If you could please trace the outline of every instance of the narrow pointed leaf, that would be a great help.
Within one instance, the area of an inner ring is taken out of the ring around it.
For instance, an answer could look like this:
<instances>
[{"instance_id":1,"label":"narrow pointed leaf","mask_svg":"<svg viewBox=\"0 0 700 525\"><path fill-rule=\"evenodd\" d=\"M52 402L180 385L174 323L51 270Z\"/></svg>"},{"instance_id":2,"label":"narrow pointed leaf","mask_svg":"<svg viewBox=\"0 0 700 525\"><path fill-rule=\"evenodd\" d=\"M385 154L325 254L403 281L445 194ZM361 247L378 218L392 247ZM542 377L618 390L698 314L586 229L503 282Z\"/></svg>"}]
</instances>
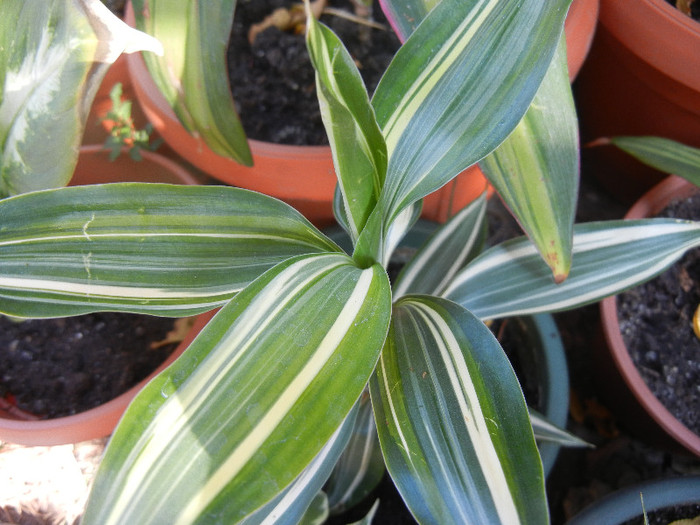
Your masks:
<instances>
[{"instance_id":1,"label":"narrow pointed leaf","mask_svg":"<svg viewBox=\"0 0 700 525\"><path fill-rule=\"evenodd\" d=\"M142 184L115 184L100 186L74 187L22 195L0 201L0 312L21 317L63 316L105 310L116 310L174 316L188 315L221 306L238 291L268 269L291 256L340 250L293 209L280 201L249 191L227 187L207 186L190 187Z\"/></svg>"},{"instance_id":2,"label":"narrow pointed leaf","mask_svg":"<svg viewBox=\"0 0 700 525\"><path fill-rule=\"evenodd\" d=\"M644 219L632 221L610 221L586 223L574 226L573 263L569 277L561 284L555 283L548 268L542 261L534 245L524 237L505 242L488 250L465 267L442 295L464 306L482 319L486 319L564 310L581 306L620 292L649 279L665 269L682 256L688 249L700 246L700 223L667 219Z\"/></svg>"},{"instance_id":3,"label":"narrow pointed leaf","mask_svg":"<svg viewBox=\"0 0 700 525\"><path fill-rule=\"evenodd\" d=\"M483 195L468 206L461 210L434 234L427 243L409 262L402 270L393 288L395 298L411 293L439 295L461 267L481 249L484 233L484 219L486 211L486 197Z\"/></svg>"},{"instance_id":4,"label":"narrow pointed leaf","mask_svg":"<svg viewBox=\"0 0 700 525\"><path fill-rule=\"evenodd\" d=\"M109 66L125 50L129 52L140 49L159 50L159 44L150 37L130 28L115 16L98 0L83 0L77 1L52 0L39 2L8 1L2 3L3 13L0 22L0 34L2 94L0 103L0 198L30 191L66 185L72 176L85 123L97 89Z\"/></svg>"},{"instance_id":5,"label":"narrow pointed leaf","mask_svg":"<svg viewBox=\"0 0 700 525\"><path fill-rule=\"evenodd\" d=\"M589 447L593 446L579 438L566 430L558 427L549 421L543 416L530 408L530 418L533 428L535 439L539 442L546 442L555 443L562 446L579 448L584 447Z\"/></svg>"},{"instance_id":6,"label":"narrow pointed leaf","mask_svg":"<svg viewBox=\"0 0 700 525\"><path fill-rule=\"evenodd\" d=\"M389 221L406 205L436 190L463 170L488 154L504 140L524 115L548 68L561 34L569 0L556 0L546 3L539 0L486 0L482 1L444 0L432 9L398 52L379 84L372 100L387 146L389 161L383 201Z\"/></svg>"},{"instance_id":7,"label":"narrow pointed leaf","mask_svg":"<svg viewBox=\"0 0 700 525\"><path fill-rule=\"evenodd\" d=\"M684 178L695 185L700 187L700 149L660 137L613 137L609 141L619 148L645 163L657 169L670 174L674 174Z\"/></svg>"},{"instance_id":8,"label":"narrow pointed leaf","mask_svg":"<svg viewBox=\"0 0 700 525\"><path fill-rule=\"evenodd\" d=\"M329 504L328 497L321 490L352 436L358 412L357 405L309 465L288 487L272 500L257 511L243 520L240 525L277 525L318 522L323 523L329 513Z\"/></svg>"},{"instance_id":9,"label":"narrow pointed leaf","mask_svg":"<svg viewBox=\"0 0 700 525\"><path fill-rule=\"evenodd\" d=\"M372 407L368 393L364 393L360 401L358 414L352 434L345 449L339 459L324 489L327 495L331 513L339 513L351 508L365 498L381 481L385 471L384 461L379 444Z\"/></svg>"},{"instance_id":10,"label":"narrow pointed leaf","mask_svg":"<svg viewBox=\"0 0 700 525\"><path fill-rule=\"evenodd\" d=\"M568 274L571 264L572 235L576 204L579 173L578 142L578 125L567 71L565 41L562 37L553 61L528 111L511 135L490 155L480 162L480 167L525 231L538 248L543 258L552 270L555 280L562 281Z\"/></svg>"},{"instance_id":11,"label":"narrow pointed leaf","mask_svg":"<svg viewBox=\"0 0 700 525\"><path fill-rule=\"evenodd\" d=\"M361 394L374 367L386 335L390 313L390 290L387 275L379 265L362 271L344 254L299 256L274 267L231 300L202 331L182 357L147 386L130 405L111 440L94 483L82 524L108 525L129 523L182 525L238 522L271 500L300 475L344 421Z\"/></svg>"},{"instance_id":12,"label":"narrow pointed leaf","mask_svg":"<svg viewBox=\"0 0 700 525\"><path fill-rule=\"evenodd\" d=\"M200 136L213 151L245 165L252 165L252 159L243 128L236 112L228 81L226 55L236 0L132 0L136 27L154 36L163 42L165 50L162 57L144 54L146 64L156 84L182 123L192 135Z\"/></svg>"},{"instance_id":13,"label":"narrow pointed leaf","mask_svg":"<svg viewBox=\"0 0 700 525\"><path fill-rule=\"evenodd\" d=\"M452 302L428 296L406 296L395 304L390 331L370 386L380 440L389 472L409 508L420 523L493 524L548 523L543 470L522 392L507 358L489 329L470 313Z\"/></svg>"},{"instance_id":14,"label":"narrow pointed leaf","mask_svg":"<svg viewBox=\"0 0 700 525\"><path fill-rule=\"evenodd\" d=\"M377 201L384 181L387 161L385 144L361 77L352 58L338 38L331 30L316 21L309 12L307 27L307 44L312 62L316 71L316 82L321 112L330 144L341 193L345 219L352 239L357 239Z\"/></svg>"}]
</instances>

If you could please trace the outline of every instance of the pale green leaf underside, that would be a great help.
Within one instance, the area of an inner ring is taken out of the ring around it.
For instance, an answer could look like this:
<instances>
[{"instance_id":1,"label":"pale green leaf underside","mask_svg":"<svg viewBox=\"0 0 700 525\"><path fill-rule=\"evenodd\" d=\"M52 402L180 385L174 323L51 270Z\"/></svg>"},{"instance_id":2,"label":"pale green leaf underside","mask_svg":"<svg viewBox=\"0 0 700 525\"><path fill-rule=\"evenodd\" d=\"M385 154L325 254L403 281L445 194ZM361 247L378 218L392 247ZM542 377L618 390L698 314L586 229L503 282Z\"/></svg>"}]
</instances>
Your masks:
<instances>
[{"instance_id":1,"label":"pale green leaf underside","mask_svg":"<svg viewBox=\"0 0 700 525\"><path fill-rule=\"evenodd\" d=\"M166 185L117 184L78 187L21 195L0 202L0 312L22 317L62 316L104 310L117 310L173 316L188 315L221 306L238 291L268 269L291 256L340 250L291 207L272 198L245 190L216 186L187 187Z\"/></svg>"},{"instance_id":2,"label":"pale green leaf underside","mask_svg":"<svg viewBox=\"0 0 700 525\"><path fill-rule=\"evenodd\" d=\"M246 288L215 316L176 363L148 385L132 403L113 436L94 483L83 524L164 523L175 525L238 522L269 501L299 476L329 440L358 399L376 363L388 327L391 301L388 277L380 266L361 271L343 254L299 256L282 263Z\"/></svg>"},{"instance_id":3,"label":"pale green leaf underside","mask_svg":"<svg viewBox=\"0 0 700 525\"><path fill-rule=\"evenodd\" d=\"M572 233L576 205L579 171L577 120L567 71L565 41L562 37L553 61L528 111L510 136L490 155L480 162L480 167L528 236L536 245L558 281L563 280L570 270Z\"/></svg>"},{"instance_id":4,"label":"pale green leaf underside","mask_svg":"<svg viewBox=\"0 0 700 525\"><path fill-rule=\"evenodd\" d=\"M542 466L520 386L507 358L489 329L470 313L452 302L428 296L405 296L395 306L389 335L370 385L380 440L389 472L411 511L419 522L428 524L548 523Z\"/></svg>"},{"instance_id":5,"label":"pale green leaf underside","mask_svg":"<svg viewBox=\"0 0 700 525\"><path fill-rule=\"evenodd\" d=\"M543 416L530 408L530 418L532 425L535 438L538 442L543 442L554 443L561 446L579 448L592 446L577 436L564 429L558 427L549 421Z\"/></svg>"},{"instance_id":6,"label":"pale green leaf underside","mask_svg":"<svg viewBox=\"0 0 700 525\"><path fill-rule=\"evenodd\" d=\"M573 262L569 277L562 284L555 283L548 268L542 261L532 243L524 237L505 242L483 253L460 272L443 295L467 308L482 319L487 319L565 310L591 303L629 288L650 278L662 271L683 255L686 250L700 245L700 223L667 219L646 219L633 221L612 221L585 223L574 227Z\"/></svg>"},{"instance_id":7,"label":"pale green leaf underside","mask_svg":"<svg viewBox=\"0 0 700 525\"><path fill-rule=\"evenodd\" d=\"M136 27L158 38L164 45L164 56L158 57L150 53L144 54L146 64L156 84L184 126L193 134L202 138L213 151L245 165L252 165L252 159L244 131L234 105L228 80L226 54L236 4L236 0L209 0L205 2L193 0L134 0L132 4L134 9Z\"/></svg>"},{"instance_id":8,"label":"pale green leaf underside","mask_svg":"<svg viewBox=\"0 0 700 525\"><path fill-rule=\"evenodd\" d=\"M391 219L406 205L436 190L464 169L487 155L503 141L525 113L548 67L561 34L569 0L557 0L545 3L539 0L490 0L467 2L460 0L444 0L432 9L398 52L376 90L372 102L387 145L389 162L383 199L387 217Z\"/></svg>"},{"instance_id":9,"label":"pale green leaf underside","mask_svg":"<svg viewBox=\"0 0 700 525\"><path fill-rule=\"evenodd\" d=\"M684 178L695 185L700 187L700 149L692 147L667 139L659 137L631 137L619 136L610 139L613 144L645 163L666 173L677 175Z\"/></svg>"}]
</instances>

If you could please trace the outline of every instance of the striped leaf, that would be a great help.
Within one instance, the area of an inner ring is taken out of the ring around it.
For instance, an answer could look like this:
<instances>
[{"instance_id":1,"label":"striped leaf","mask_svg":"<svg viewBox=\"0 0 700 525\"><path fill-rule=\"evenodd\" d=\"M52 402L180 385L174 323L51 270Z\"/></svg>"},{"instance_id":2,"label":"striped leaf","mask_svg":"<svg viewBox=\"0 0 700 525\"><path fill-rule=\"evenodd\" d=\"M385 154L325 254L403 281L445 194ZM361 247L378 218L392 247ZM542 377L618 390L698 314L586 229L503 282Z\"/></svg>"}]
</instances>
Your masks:
<instances>
[{"instance_id":1,"label":"striped leaf","mask_svg":"<svg viewBox=\"0 0 700 525\"><path fill-rule=\"evenodd\" d=\"M163 43L165 51L162 57L144 53L144 60L157 86L182 123L189 132L202 138L212 151L246 165L252 165L252 158L243 128L236 112L228 81L226 57L228 43L234 16L236 0L132 0L136 27L157 38Z\"/></svg>"},{"instance_id":2,"label":"striped leaf","mask_svg":"<svg viewBox=\"0 0 700 525\"><path fill-rule=\"evenodd\" d=\"M405 265L393 287L394 297L398 298L409 293L439 295L460 269L481 250L483 243L486 207L486 195L480 197L461 210L434 234L423 248Z\"/></svg>"},{"instance_id":3,"label":"striped leaf","mask_svg":"<svg viewBox=\"0 0 700 525\"><path fill-rule=\"evenodd\" d=\"M367 392L360 399L358 416L352 434L346 447L339 459L324 489L327 495L331 513L340 513L352 507L363 500L381 481L385 471L384 461L379 444L372 406Z\"/></svg>"},{"instance_id":4,"label":"striped leaf","mask_svg":"<svg viewBox=\"0 0 700 525\"><path fill-rule=\"evenodd\" d=\"M555 57L528 111L511 135L490 155L480 162L480 167L525 231L538 248L544 259L552 270L555 280L559 282L567 277L571 264L572 233L576 206L579 172L578 145L578 125L567 71L565 41L562 37Z\"/></svg>"},{"instance_id":5,"label":"striped leaf","mask_svg":"<svg viewBox=\"0 0 700 525\"><path fill-rule=\"evenodd\" d=\"M357 239L376 203L383 185L387 162L385 145L361 77L353 60L336 35L328 28L317 22L307 5L308 16L307 29L307 44L312 62L316 71L316 83L321 112L331 148L343 203L345 221L352 239Z\"/></svg>"},{"instance_id":6,"label":"striped leaf","mask_svg":"<svg viewBox=\"0 0 700 525\"><path fill-rule=\"evenodd\" d=\"M530 408L530 418L535 438L538 443L546 442L553 443L562 446L579 448L593 446L564 429L560 428L549 421L545 417Z\"/></svg>"},{"instance_id":7,"label":"striped leaf","mask_svg":"<svg viewBox=\"0 0 700 525\"><path fill-rule=\"evenodd\" d=\"M335 464L344 452L343 451L352 437L358 413L358 403L355 408L309 465L294 481L272 500L242 521L240 525L281 525L285 524L294 525L298 523L323 523L329 514L329 500L325 493L321 492L322 487L331 474Z\"/></svg>"},{"instance_id":8,"label":"striped leaf","mask_svg":"<svg viewBox=\"0 0 700 525\"><path fill-rule=\"evenodd\" d=\"M489 329L470 313L452 302L428 296L406 296L395 304L389 335L370 385L380 441L389 472L408 507L421 524L548 523L548 515L544 486L544 474L520 386L507 358Z\"/></svg>"},{"instance_id":9,"label":"striped leaf","mask_svg":"<svg viewBox=\"0 0 700 525\"><path fill-rule=\"evenodd\" d=\"M378 0L387 19L395 32L403 42L406 40L431 9L440 1L438 0Z\"/></svg>"},{"instance_id":10,"label":"striped leaf","mask_svg":"<svg viewBox=\"0 0 700 525\"><path fill-rule=\"evenodd\" d=\"M562 283L556 284L533 244L524 237L505 242L485 252L465 267L442 295L460 304L481 318L486 319L564 310L581 306L620 292L653 277L682 256L686 250L700 245L700 223L667 219L647 219L631 221L610 221L586 223L574 226L573 263L569 277Z\"/></svg>"},{"instance_id":11,"label":"striped leaf","mask_svg":"<svg viewBox=\"0 0 700 525\"><path fill-rule=\"evenodd\" d=\"M151 383L135 398L118 426L100 466L82 523L103 525L132 523L205 524L238 522L275 497L309 465L351 411L374 368L388 328L390 313L390 290L387 275L379 265L363 270L355 267L347 256L338 254L300 256L280 264L247 287L214 317L179 360Z\"/></svg>"},{"instance_id":12,"label":"striped leaf","mask_svg":"<svg viewBox=\"0 0 700 525\"><path fill-rule=\"evenodd\" d=\"M98 0L47 0L43 1L6 1L2 3L2 16L0 20L0 48L2 52L0 79L3 93L0 97L0 197L41 189L63 186L68 183L73 173L84 126L97 89L109 66L124 51L130 52L140 49L160 50L159 44L150 37L130 28L115 16Z\"/></svg>"},{"instance_id":13,"label":"striped leaf","mask_svg":"<svg viewBox=\"0 0 700 525\"><path fill-rule=\"evenodd\" d=\"M372 102L386 142L389 162L381 205L386 209L385 216L391 221L403 207L434 191L496 148L515 127L528 108L550 63L561 33L570 0L480 0L444 0L432 9L398 52L375 91Z\"/></svg>"},{"instance_id":14,"label":"striped leaf","mask_svg":"<svg viewBox=\"0 0 700 525\"><path fill-rule=\"evenodd\" d=\"M614 137L610 139L611 143L643 162L659 170L670 174L674 174L684 178L695 185L700 187L700 149L685 145L668 139L657 137L628 137Z\"/></svg>"},{"instance_id":15,"label":"striped leaf","mask_svg":"<svg viewBox=\"0 0 700 525\"><path fill-rule=\"evenodd\" d=\"M104 310L116 310L174 316L188 315L221 306L238 291L268 269L291 256L340 250L291 207L272 198L241 189L212 186L191 187L137 184L74 187L22 195L0 201L0 312L23 317L62 316Z\"/></svg>"}]
</instances>

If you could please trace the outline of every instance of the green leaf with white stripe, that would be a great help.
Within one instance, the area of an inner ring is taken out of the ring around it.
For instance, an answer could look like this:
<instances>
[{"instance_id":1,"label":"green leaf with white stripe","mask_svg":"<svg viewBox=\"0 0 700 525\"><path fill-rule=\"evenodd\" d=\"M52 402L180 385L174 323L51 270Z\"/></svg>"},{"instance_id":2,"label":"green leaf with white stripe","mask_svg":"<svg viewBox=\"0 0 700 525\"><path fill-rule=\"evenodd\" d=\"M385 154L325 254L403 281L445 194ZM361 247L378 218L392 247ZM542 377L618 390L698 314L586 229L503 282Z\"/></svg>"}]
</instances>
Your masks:
<instances>
[{"instance_id":1,"label":"green leaf with white stripe","mask_svg":"<svg viewBox=\"0 0 700 525\"><path fill-rule=\"evenodd\" d=\"M548 268L542 261L534 245L524 237L505 242L488 250L465 267L442 295L464 306L482 319L487 319L565 310L591 303L634 286L655 276L681 257L688 250L700 245L700 222L682 221L670 219L644 219L632 221L610 221L586 223L574 226L573 263L569 277L562 283L556 285Z\"/></svg>"},{"instance_id":2,"label":"green leaf with white stripe","mask_svg":"<svg viewBox=\"0 0 700 525\"><path fill-rule=\"evenodd\" d=\"M561 446L579 448L593 446L571 433L564 429L560 428L552 423L543 416L530 408L529 412L535 438L538 442L544 442L555 443Z\"/></svg>"},{"instance_id":3,"label":"green leaf with white stripe","mask_svg":"<svg viewBox=\"0 0 700 525\"><path fill-rule=\"evenodd\" d=\"M352 436L358 413L358 404L330 439L304 471L286 488L272 500L242 521L240 525L278 525L304 523L323 523L329 514L329 499L321 489L333 470L335 465Z\"/></svg>"},{"instance_id":4,"label":"green leaf with white stripe","mask_svg":"<svg viewBox=\"0 0 700 525\"><path fill-rule=\"evenodd\" d=\"M430 296L406 296L395 304L389 335L370 385L380 440L389 472L408 507L420 523L502 524L533 523L548 523L543 470L523 396L517 379L504 353L488 328L469 312L452 302Z\"/></svg>"},{"instance_id":5,"label":"green leaf with white stripe","mask_svg":"<svg viewBox=\"0 0 700 525\"><path fill-rule=\"evenodd\" d=\"M83 524L166 523L174 525L238 522L275 497L305 470L348 415L363 390L375 366L389 325L391 293L387 275L379 265L363 270L355 267L346 255L326 254L295 257L271 269L230 301L202 331L181 358L149 384L133 401L115 432L98 471L83 520Z\"/></svg>"},{"instance_id":6,"label":"green leaf with white stripe","mask_svg":"<svg viewBox=\"0 0 700 525\"><path fill-rule=\"evenodd\" d=\"M435 232L426 244L403 268L393 288L395 298L411 293L439 295L461 268L482 249L485 231L486 197L484 193L480 197L461 210L444 225Z\"/></svg>"},{"instance_id":7,"label":"green leaf with white stripe","mask_svg":"<svg viewBox=\"0 0 700 525\"><path fill-rule=\"evenodd\" d=\"M384 460L380 449L372 407L368 392L360 398L358 416L352 434L346 447L339 459L324 489L328 497L329 507L332 514L340 513L352 507L362 501L381 481L385 472Z\"/></svg>"},{"instance_id":8,"label":"green leaf with white stripe","mask_svg":"<svg viewBox=\"0 0 700 525\"><path fill-rule=\"evenodd\" d=\"M224 304L238 291L271 267L292 256L341 250L291 207L270 197L244 190L220 186L191 187L129 183L64 188L21 195L0 201L0 310L6 314L23 317L65 316L96 311L113 310L173 316L182 316L209 310Z\"/></svg>"},{"instance_id":9,"label":"green leaf with white stripe","mask_svg":"<svg viewBox=\"0 0 700 525\"><path fill-rule=\"evenodd\" d=\"M351 56L334 33L325 26L317 22L307 5L307 47L316 72L316 83L321 112L330 144L343 202L345 223L354 242L358 238L377 202L385 177L387 161L385 144L360 74Z\"/></svg>"},{"instance_id":10,"label":"green leaf with white stripe","mask_svg":"<svg viewBox=\"0 0 700 525\"><path fill-rule=\"evenodd\" d=\"M525 231L538 248L545 261L551 268L556 281L564 281L571 267L572 234L576 205L579 173L578 142L578 125L568 76L565 41L562 37L553 61L528 111L511 135L490 155L480 162L480 167Z\"/></svg>"},{"instance_id":11,"label":"green leaf with white stripe","mask_svg":"<svg viewBox=\"0 0 700 525\"><path fill-rule=\"evenodd\" d=\"M385 216L390 221L407 205L439 188L463 170L488 154L504 140L524 115L548 68L561 34L570 0L554 0L546 3L539 0L444 0L432 9L398 52L377 87L372 102L386 142L389 159L387 175L380 205L385 208Z\"/></svg>"},{"instance_id":12,"label":"green leaf with white stripe","mask_svg":"<svg viewBox=\"0 0 700 525\"><path fill-rule=\"evenodd\" d=\"M611 143L641 161L659 170L670 174L674 174L684 178L695 185L700 187L700 149L696 148L671 140L659 137L633 137L622 136L610 138Z\"/></svg>"},{"instance_id":13,"label":"green leaf with white stripe","mask_svg":"<svg viewBox=\"0 0 700 525\"><path fill-rule=\"evenodd\" d=\"M184 126L191 133L202 138L210 149L222 156L228 157L244 165L252 165L252 158L243 128L236 111L228 81L226 56L236 0L132 0L134 11L136 27L161 40L165 49L163 57L144 53L144 60L157 86Z\"/></svg>"},{"instance_id":14,"label":"green leaf with white stripe","mask_svg":"<svg viewBox=\"0 0 700 525\"><path fill-rule=\"evenodd\" d=\"M91 104L108 67L123 51L130 52L140 49L161 50L159 43L147 35L131 29L115 16L98 0L67 1L63 0L38 1L7 1L2 3L3 14L0 20L0 47L3 57L0 63L3 92L0 101L0 197L41 189L66 185L73 174L82 134Z\"/></svg>"}]
</instances>

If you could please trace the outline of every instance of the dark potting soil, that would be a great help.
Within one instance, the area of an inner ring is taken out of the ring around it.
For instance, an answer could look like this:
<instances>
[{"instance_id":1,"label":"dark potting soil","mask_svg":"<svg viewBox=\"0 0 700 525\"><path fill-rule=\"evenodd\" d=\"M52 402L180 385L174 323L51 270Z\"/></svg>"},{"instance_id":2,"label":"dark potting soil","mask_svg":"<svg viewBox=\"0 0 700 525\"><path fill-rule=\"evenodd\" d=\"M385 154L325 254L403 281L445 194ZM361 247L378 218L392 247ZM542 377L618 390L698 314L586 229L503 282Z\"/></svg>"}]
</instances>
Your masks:
<instances>
[{"instance_id":1,"label":"dark potting soil","mask_svg":"<svg viewBox=\"0 0 700 525\"><path fill-rule=\"evenodd\" d=\"M700 1L696 0L690 0L690 16L695 20L700 22ZM670 4L676 7L677 0L665 0Z\"/></svg>"},{"instance_id":2,"label":"dark potting soil","mask_svg":"<svg viewBox=\"0 0 700 525\"><path fill-rule=\"evenodd\" d=\"M172 342L152 349L150 344L163 341L174 326L173 319L121 313L101 313L74 317L46 320L30 320L19 322L0 316L0 397L16 403L18 409L47 418L69 415L97 406L118 396L143 379L159 366L176 347Z\"/></svg>"},{"instance_id":3,"label":"dark potting soil","mask_svg":"<svg viewBox=\"0 0 700 525\"><path fill-rule=\"evenodd\" d=\"M275 8L288 7L298 2L290 0L238 0L228 52L229 74L233 96L248 138L281 144L304 145L322 145L328 143L319 108L315 85L315 74L309 59L303 34L293 34L271 27L259 34L251 47L247 36L250 25L262 22ZM374 91L382 75L400 45L397 37L389 27L376 0L372 19L386 26L386 30L376 29L332 15L323 15L320 20L333 29L351 53L370 93ZM349 1L331 0L329 6L351 12L353 7Z\"/></svg>"},{"instance_id":4,"label":"dark potting soil","mask_svg":"<svg viewBox=\"0 0 700 525\"><path fill-rule=\"evenodd\" d=\"M667 271L650 281L618 296L618 315L623 338L637 367L645 382L663 404L692 431L700 435L700 341L693 331L692 324L693 315L700 302L700 249L689 252ZM700 220L700 193L688 199L673 203L658 216Z\"/></svg>"}]
</instances>

